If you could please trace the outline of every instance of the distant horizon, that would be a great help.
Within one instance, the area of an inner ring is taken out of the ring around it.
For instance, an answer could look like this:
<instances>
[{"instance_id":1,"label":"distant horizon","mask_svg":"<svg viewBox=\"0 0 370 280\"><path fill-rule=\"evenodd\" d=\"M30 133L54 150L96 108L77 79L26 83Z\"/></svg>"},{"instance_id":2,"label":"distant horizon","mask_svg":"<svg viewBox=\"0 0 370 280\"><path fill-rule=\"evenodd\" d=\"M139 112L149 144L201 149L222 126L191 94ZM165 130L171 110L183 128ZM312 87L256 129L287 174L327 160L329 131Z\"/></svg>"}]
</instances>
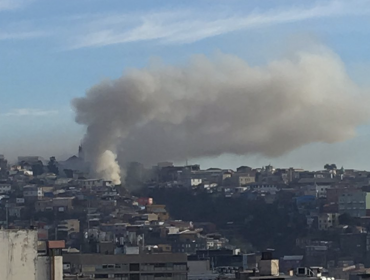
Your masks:
<instances>
[{"instance_id":1,"label":"distant horizon","mask_svg":"<svg viewBox=\"0 0 370 280\"><path fill-rule=\"evenodd\" d=\"M267 160L265 164L260 165L248 164L237 164L230 167L222 164L221 166L217 165L210 165L204 160L188 160L188 166L193 165L200 165L201 169L204 170L212 168L223 169L223 170L230 169L236 171L236 169L242 166L248 166L254 169L265 167L271 165L276 169L287 169L291 168L298 169L302 169L306 171L324 171L324 164L336 164L338 170L342 168L342 167L346 170L350 170L367 171L366 169L358 168L347 167L344 165L338 164L335 162L326 162L322 164L322 167L314 168L307 168L300 166L282 166L273 164ZM48 162L50 157L55 155L46 156L30 155L20 155L19 157L41 157L44 161ZM73 154L69 156L61 157L55 156L57 161L64 162L70 158L74 156L78 156L78 154ZM175 166L186 166L186 162L178 162L169 160L164 162L170 162ZM12 165L18 163L18 157L12 160L10 160L4 155L5 159L8 160L8 164ZM162 161L152 165L147 165L143 164L144 168L150 169L150 168L155 166L159 163L162 163ZM136 161L129 161L132 162L138 162ZM125 169L123 166L121 168Z\"/></svg>"}]
</instances>

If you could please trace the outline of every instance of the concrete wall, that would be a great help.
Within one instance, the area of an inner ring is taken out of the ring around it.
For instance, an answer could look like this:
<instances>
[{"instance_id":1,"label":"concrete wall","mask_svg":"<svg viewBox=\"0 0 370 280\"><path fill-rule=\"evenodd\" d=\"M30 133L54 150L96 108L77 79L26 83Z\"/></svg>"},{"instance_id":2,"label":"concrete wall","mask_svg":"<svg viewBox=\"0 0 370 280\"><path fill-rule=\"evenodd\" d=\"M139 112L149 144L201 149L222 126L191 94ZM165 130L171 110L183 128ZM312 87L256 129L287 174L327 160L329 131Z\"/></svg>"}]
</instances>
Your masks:
<instances>
[{"instance_id":1,"label":"concrete wall","mask_svg":"<svg viewBox=\"0 0 370 280\"><path fill-rule=\"evenodd\" d=\"M54 259L54 267L53 265L54 273L54 278L51 277L51 269L52 267L50 261L50 257L48 256L39 256L37 260L37 267L36 274L37 280L52 280L50 279L59 280L63 280L63 257L61 256L55 256Z\"/></svg>"},{"instance_id":2,"label":"concrete wall","mask_svg":"<svg viewBox=\"0 0 370 280\"><path fill-rule=\"evenodd\" d=\"M37 280L50 280L50 258L47 256L39 256L37 260L37 270L36 274Z\"/></svg>"},{"instance_id":3,"label":"concrete wall","mask_svg":"<svg viewBox=\"0 0 370 280\"><path fill-rule=\"evenodd\" d=\"M189 261L187 262L189 270L189 274L202 273L210 272L210 265L209 260L197 260L195 261Z\"/></svg>"},{"instance_id":4,"label":"concrete wall","mask_svg":"<svg viewBox=\"0 0 370 280\"><path fill-rule=\"evenodd\" d=\"M54 258L55 262L55 270L54 272L55 278L53 279L58 280L63 280L63 257L61 256L57 256Z\"/></svg>"},{"instance_id":5,"label":"concrete wall","mask_svg":"<svg viewBox=\"0 0 370 280\"><path fill-rule=\"evenodd\" d=\"M29 230L0 230L0 271L1 279L12 280L38 280L36 277L37 249L37 231Z\"/></svg>"}]
</instances>

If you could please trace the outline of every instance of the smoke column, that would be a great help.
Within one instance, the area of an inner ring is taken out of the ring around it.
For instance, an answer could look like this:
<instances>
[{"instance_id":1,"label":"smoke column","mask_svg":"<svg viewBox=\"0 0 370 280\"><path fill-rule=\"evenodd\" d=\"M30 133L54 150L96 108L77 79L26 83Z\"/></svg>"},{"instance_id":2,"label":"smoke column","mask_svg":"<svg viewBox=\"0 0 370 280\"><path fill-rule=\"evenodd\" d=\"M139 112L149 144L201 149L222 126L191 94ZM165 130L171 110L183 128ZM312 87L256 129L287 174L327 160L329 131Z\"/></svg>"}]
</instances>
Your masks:
<instances>
[{"instance_id":1,"label":"smoke column","mask_svg":"<svg viewBox=\"0 0 370 280\"><path fill-rule=\"evenodd\" d=\"M362 95L363 91L350 80L340 59L329 50L321 48L319 51L295 53L284 59L273 61L264 66L252 67L246 61L231 55L219 54L209 59L203 55L195 56L184 66L158 65L126 71L120 79L104 81L89 89L85 97L73 99L72 103L76 113L76 121L88 127L83 144L88 159L97 174L116 183L120 183L120 170L116 156L120 162L135 160L148 164L164 160L181 160L209 156L216 156L224 153L239 154L259 154L270 157L276 157L309 143L316 142L330 143L347 140L355 135L356 127L366 122L369 116Z\"/></svg>"}]
</instances>

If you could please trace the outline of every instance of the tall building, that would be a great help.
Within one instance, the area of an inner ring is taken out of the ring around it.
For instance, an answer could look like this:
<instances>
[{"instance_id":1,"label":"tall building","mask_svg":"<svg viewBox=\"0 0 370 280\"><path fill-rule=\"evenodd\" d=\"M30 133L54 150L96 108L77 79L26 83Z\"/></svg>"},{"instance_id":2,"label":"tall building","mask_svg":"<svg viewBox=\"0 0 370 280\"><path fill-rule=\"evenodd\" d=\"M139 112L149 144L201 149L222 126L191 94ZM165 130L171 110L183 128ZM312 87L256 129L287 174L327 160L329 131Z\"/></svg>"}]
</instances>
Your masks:
<instances>
[{"instance_id":1,"label":"tall building","mask_svg":"<svg viewBox=\"0 0 370 280\"><path fill-rule=\"evenodd\" d=\"M51 280L63 280L63 271L61 251L64 246L64 241L59 241L37 242L37 230L0 230L0 279L9 280Z\"/></svg>"}]
</instances>

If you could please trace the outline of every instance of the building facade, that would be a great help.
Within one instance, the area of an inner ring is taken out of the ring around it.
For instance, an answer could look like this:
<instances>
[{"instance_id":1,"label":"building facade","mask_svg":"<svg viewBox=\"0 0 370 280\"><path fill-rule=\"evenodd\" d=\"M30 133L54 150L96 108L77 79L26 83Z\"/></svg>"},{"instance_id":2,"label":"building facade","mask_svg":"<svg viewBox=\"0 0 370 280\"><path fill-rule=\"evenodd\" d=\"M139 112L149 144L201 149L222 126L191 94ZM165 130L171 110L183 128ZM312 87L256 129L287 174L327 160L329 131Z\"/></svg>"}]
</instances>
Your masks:
<instances>
[{"instance_id":1,"label":"building facade","mask_svg":"<svg viewBox=\"0 0 370 280\"><path fill-rule=\"evenodd\" d=\"M321 230L326 230L335 227L339 225L339 214L337 213L323 213L318 216L318 229Z\"/></svg>"},{"instance_id":2,"label":"building facade","mask_svg":"<svg viewBox=\"0 0 370 280\"><path fill-rule=\"evenodd\" d=\"M339 210L339 214L343 214L345 213L353 217L359 217L366 216L366 202L367 198L370 194L370 193L362 192L363 191L359 191L355 192L348 192L342 193L339 197L338 202Z\"/></svg>"},{"instance_id":3,"label":"building facade","mask_svg":"<svg viewBox=\"0 0 370 280\"><path fill-rule=\"evenodd\" d=\"M111 279L134 280L144 280L164 279L187 280L187 254L149 254L127 255L112 255L90 254L68 254L63 256L64 273L68 274L77 275L98 279Z\"/></svg>"},{"instance_id":4,"label":"building facade","mask_svg":"<svg viewBox=\"0 0 370 280\"><path fill-rule=\"evenodd\" d=\"M64 241L55 241L43 242L40 248L37 238L37 231L33 230L0 230L0 279L13 280L51 280L63 280L62 262L61 249L65 246Z\"/></svg>"}]
</instances>

